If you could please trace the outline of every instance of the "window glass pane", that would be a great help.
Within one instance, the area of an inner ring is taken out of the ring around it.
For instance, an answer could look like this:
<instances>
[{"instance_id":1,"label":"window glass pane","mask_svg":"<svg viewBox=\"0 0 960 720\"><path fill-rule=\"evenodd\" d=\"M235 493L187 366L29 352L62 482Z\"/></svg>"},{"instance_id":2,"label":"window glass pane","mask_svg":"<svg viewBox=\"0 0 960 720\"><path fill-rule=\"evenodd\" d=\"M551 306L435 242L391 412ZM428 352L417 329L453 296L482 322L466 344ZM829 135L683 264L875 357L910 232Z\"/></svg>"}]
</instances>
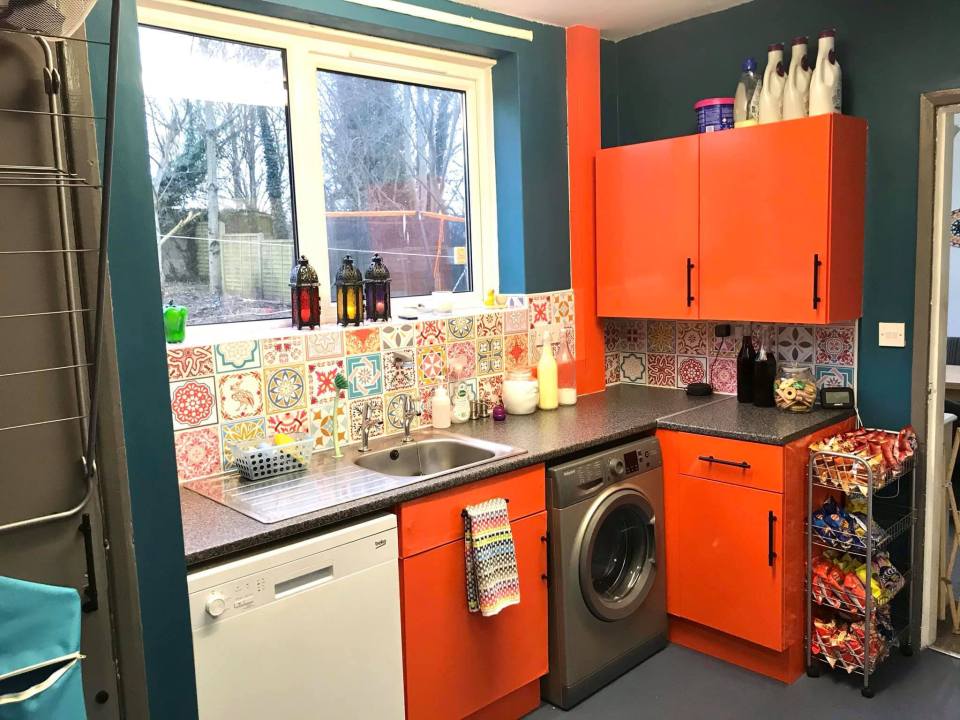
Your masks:
<instances>
[{"instance_id":1,"label":"window glass pane","mask_svg":"<svg viewBox=\"0 0 960 720\"><path fill-rule=\"evenodd\" d=\"M318 75L328 247L331 287L343 256L352 254L361 270L366 269L374 252L380 253L391 272L393 297L426 295L435 290L472 291L472 280L469 233L464 93L321 70Z\"/></svg>"},{"instance_id":2,"label":"window glass pane","mask_svg":"<svg viewBox=\"0 0 960 720\"><path fill-rule=\"evenodd\" d=\"M287 103L283 51L144 26L140 28L140 45L163 296L190 307L189 323L194 324L285 317L289 314L289 275L295 255L295 232L291 201Z\"/></svg>"}]
</instances>

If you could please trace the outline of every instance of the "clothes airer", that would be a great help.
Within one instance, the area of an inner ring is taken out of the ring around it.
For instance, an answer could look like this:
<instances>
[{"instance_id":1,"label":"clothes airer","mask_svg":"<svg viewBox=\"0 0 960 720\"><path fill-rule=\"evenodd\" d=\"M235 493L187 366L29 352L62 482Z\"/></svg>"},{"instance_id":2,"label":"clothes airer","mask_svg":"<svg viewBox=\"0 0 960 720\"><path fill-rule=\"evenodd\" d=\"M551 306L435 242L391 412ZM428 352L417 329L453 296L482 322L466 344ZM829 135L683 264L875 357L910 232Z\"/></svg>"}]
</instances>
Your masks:
<instances>
[{"instance_id":1,"label":"clothes airer","mask_svg":"<svg viewBox=\"0 0 960 720\"><path fill-rule=\"evenodd\" d=\"M339 442L338 415L338 404L341 392L348 389L348 382L342 373L337 373L334 379L336 391L334 397L332 421L332 430L334 449L334 458L342 458L343 454L340 448Z\"/></svg>"}]
</instances>

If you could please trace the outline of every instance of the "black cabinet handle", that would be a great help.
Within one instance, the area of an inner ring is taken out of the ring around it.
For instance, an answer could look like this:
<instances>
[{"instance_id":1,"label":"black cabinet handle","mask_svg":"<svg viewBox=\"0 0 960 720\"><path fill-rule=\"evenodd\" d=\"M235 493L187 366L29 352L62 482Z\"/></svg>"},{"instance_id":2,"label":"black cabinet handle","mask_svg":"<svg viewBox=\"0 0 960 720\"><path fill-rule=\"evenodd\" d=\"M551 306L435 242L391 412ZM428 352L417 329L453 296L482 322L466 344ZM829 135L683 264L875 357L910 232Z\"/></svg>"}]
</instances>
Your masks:
<instances>
[{"instance_id":1,"label":"black cabinet handle","mask_svg":"<svg viewBox=\"0 0 960 720\"><path fill-rule=\"evenodd\" d=\"M692 271L695 266L691 258L687 258L686 272L687 292L687 298L686 303L689 308L695 299L692 293Z\"/></svg>"},{"instance_id":2,"label":"black cabinet handle","mask_svg":"<svg viewBox=\"0 0 960 720\"><path fill-rule=\"evenodd\" d=\"M817 310L821 299L819 295L819 271L822 264L818 254L814 254L813 267L813 309Z\"/></svg>"},{"instance_id":3,"label":"black cabinet handle","mask_svg":"<svg viewBox=\"0 0 960 720\"><path fill-rule=\"evenodd\" d=\"M738 462L720 459L710 455L708 456L699 456L698 459L705 462L741 468L742 469L750 469L751 465L745 461Z\"/></svg>"},{"instance_id":4,"label":"black cabinet handle","mask_svg":"<svg viewBox=\"0 0 960 720\"><path fill-rule=\"evenodd\" d=\"M773 511L768 511L768 565L773 568L777 554L774 549L775 544L774 527L777 519Z\"/></svg>"},{"instance_id":5,"label":"black cabinet handle","mask_svg":"<svg viewBox=\"0 0 960 720\"><path fill-rule=\"evenodd\" d=\"M98 610L98 594L95 565L92 528L89 514L85 513L81 516L81 522L79 530L83 537L85 554L87 584L83 589L84 598L81 608L84 613L90 613Z\"/></svg>"}]
</instances>

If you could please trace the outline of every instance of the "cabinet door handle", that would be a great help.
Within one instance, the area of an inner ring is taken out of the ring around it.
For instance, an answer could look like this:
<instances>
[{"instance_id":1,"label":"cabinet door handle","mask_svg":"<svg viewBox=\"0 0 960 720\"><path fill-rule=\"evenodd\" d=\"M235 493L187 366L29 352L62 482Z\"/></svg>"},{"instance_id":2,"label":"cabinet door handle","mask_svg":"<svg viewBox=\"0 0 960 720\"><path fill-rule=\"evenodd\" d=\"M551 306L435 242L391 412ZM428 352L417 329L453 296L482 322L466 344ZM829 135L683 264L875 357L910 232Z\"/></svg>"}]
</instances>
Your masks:
<instances>
[{"instance_id":1,"label":"cabinet door handle","mask_svg":"<svg viewBox=\"0 0 960 720\"><path fill-rule=\"evenodd\" d=\"M821 299L819 295L819 271L822 264L818 254L814 254L813 259L813 309L817 311Z\"/></svg>"},{"instance_id":2,"label":"cabinet door handle","mask_svg":"<svg viewBox=\"0 0 960 720\"><path fill-rule=\"evenodd\" d=\"M774 527L777 519L773 511L772 510L768 512L768 565L773 568L777 554L774 549L775 541Z\"/></svg>"},{"instance_id":3,"label":"cabinet door handle","mask_svg":"<svg viewBox=\"0 0 960 720\"><path fill-rule=\"evenodd\" d=\"M686 272L687 294L686 305L690 307L695 299L692 293L692 271L695 266L691 258L687 258L686 263Z\"/></svg>"},{"instance_id":4,"label":"cabinet door handle","mask_svg":"<svg viewBox=\"0 0 960 720\"><path fill-rule=\"evenodd\" d=\"M698 459L705 462L741 468L742 469L750 469L751 465L745 461L739 461L741 462L727 460L716 458L711 455L706 456L698 456Z\"/></svg>"}]
</instances>

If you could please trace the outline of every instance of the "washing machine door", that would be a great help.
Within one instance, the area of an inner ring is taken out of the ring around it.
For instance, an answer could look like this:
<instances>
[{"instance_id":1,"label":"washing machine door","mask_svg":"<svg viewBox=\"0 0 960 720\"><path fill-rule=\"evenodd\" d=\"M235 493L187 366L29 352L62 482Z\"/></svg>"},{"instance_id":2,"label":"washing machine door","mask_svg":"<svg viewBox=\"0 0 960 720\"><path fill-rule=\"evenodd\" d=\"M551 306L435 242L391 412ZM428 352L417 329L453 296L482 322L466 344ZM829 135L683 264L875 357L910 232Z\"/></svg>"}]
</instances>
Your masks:
<instances>
[{"instance_id":1,"label":"washing machine door","mask_svg":"<svg viewBox=\"0 0 960 720\"><path fill-rule=\"evenodd\" d=\"M656 578L656 536L654 526L656 520L653 507L643 494L633 489L623 489L614 492L604 498L589 516L580 549L580 586L586 605L597 618L606 621L617 621L629 616L642 605Z\"/></svg>"}]
</instances>

